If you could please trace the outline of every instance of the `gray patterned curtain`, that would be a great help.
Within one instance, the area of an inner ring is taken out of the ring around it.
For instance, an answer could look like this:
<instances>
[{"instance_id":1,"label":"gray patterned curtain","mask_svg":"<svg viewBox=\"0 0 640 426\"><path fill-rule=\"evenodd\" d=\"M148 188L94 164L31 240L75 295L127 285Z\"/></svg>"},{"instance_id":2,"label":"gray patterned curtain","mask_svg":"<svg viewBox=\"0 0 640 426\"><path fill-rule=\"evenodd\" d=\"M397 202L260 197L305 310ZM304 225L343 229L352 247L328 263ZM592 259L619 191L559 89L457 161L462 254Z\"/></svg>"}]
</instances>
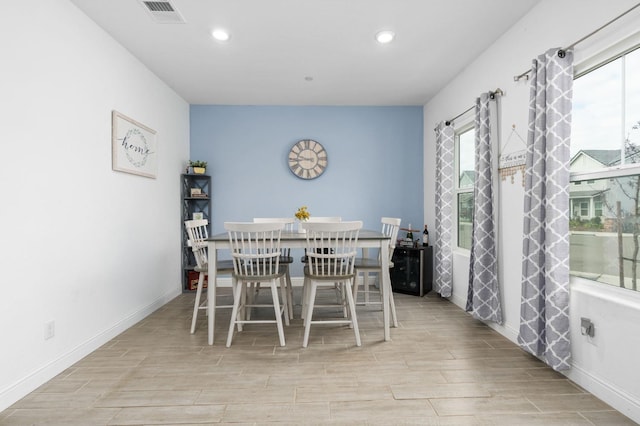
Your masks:
<instances>
[{"instance_id":1,"label":"gray patterned curtain","mask_svg":"<svg viewBox=\"0 0 640 426\"><path fill-rule=\"evenodd\" d=\"M551 49L533 61L531 73L528 140L525 180L521 315L518 342L527 351L542 358L555 370L570 369L569 296L569 148L571 124L573 69L573 52L561 52L557 49Z\"/></svg>"},{"instance_id":2,"label":"gray patterned curtain","mask_svg":"<svg viewBox=\"0 0 640 426\"><path fill-rule=\"evenodd\" d=\"M452 297L452 260L451 241L452 219L453 210L452 206L454 170L454 129L442 122L436 128L436 187L435 202L436 216L435 220L436 228L436 235L434 248L435 252L435 267L434 290L443 297Z\"/></svg>"},{"instance_id":3,"label":"gray patterned curtain","mask_svg":"<svg viewBox=\"0 0 640 426\"><path fill-rule=\"evenodd\" d=\"M493 180L495 167L493 159L491 121L491 108L490 93L484 93L476 100L475 115L475 171L472 240L470 254L468 298L467 296L466 310L472 313L473 318L502 324L501 298L498 279L497 246L494 211L495 199Z\"/></svg>"}]
</instances>

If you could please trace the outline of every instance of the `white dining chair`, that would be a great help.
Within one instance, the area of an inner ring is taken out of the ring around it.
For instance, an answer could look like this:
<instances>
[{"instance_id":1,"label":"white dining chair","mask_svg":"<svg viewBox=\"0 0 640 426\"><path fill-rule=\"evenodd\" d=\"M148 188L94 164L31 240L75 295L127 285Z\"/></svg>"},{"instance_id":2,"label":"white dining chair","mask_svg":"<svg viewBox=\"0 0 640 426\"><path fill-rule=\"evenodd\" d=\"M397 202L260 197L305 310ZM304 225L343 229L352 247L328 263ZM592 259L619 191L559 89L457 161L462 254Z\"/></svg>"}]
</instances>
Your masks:
<instances>
[{"instance_id":1,"label":"white dining chair","mask_svg":"<svg viewBox=\"0 0 640 426\"><path fill-rule=\"evenodd\" d=\"M288 314L290 319L293 319L293 291L289 265L293 263L293 258L290 252L290 248L285 247L281 247L280 264L286 267L286 276L285 274ZM294 232L295 218L283 217L260 217L258 218L253 218L253 223L280 223L284 224L283 231ZM259 283L256 287L256 291L260 290Z\"/></svg>"},{"instance_id":2,"label":"white dining chair","mask_svg":"<svg viewBox=\"0 0 640 426\"><path fill-rule=\"evenodd\" d=\"M202 301L202 295L204 288L204 281L208 271L208 254L207 250L208 226L208 220L202 219L200 220L189 220L184 222L188 238L187 243L191 248L196 262L194 269L198 274L198 280L190 330L191 334L194 334L197 321L198 311L207 309L208 303L212 303L212 312L214 316L214 325L216 308L232 308L233 304L220 304L217 296L217 282L208 282L208 288L206 298ZM231 260L217 261L217 276L224 275L231 275L233 271L233 264ZM215 298L208 296L212 293L216 294ZM216 286L215 288L211 288L211 286Z\"/></svg>"},{"instance_id":3,"label":"white dining chair","mask_svg":"<svg viewBox=\"0 0 640 426\"><path fill-rule=\"evenodd\" d=\"M356 258L355 263L356 278L353 288L353 294L357 304L365 305L376 304L382 305L382 280L380 274L382 271L382 266L380 256L380 252L378 252L378 256L374 258L364 257L360 257ZM382 217L381 221L383 234L390 237L389 242L389 268L394 266L391 260L396 246L396 242L401 222L401 218L396 218ZM375 283L369 281L369 274L376 273L378 276L378 284L377 289L380 299L375 301L370 300L369 294L370 286ZM389 300L392 320L395 327L398 327L396 309L392 291L389 291ZM363 285L364 301L358 303L359 276L362 272L363 278Z\"/></svg>"},{"instance_id":4,"label":"white dining chair","mask_svg":"<svg viewBox=\"0 0 640 426\"><path fill-rule=\"evenodd\" d=\"M342 217L338 216L312 216L306 221L302 223L337 223L342 222ZM339 299L344 304L346 300L339 287L335 286L335 290ZM303 257L302 255L301 261L302 265L307 263L306 248L305 253ZM304 319L305 312L303 308L301 315L301 318ZM344 313L345 317L347 316L346 303L344 309ZM304 292L307 290L303 287L303 295L302 297L304 301L305 296Z\"/></svg>"},{"instance_id":5,"label":"white dining chair","mask_svg":"<svg viewBox=\"0 0 640 426\"><path fill-rule=\"evenodd\" d=\"M235 326L241 332L245 324L254 323L276 323L280 344L285 347L285 340L283 326L283 316L285 324L289 326L285 279L286 267L280 264L280 237L285 224L279 223L225 222L224 227L228 233L231 249L231 255L233 260L234 300L226 346L230 347L233 338ZM271 291L271 304L260 304L251 298L247 298L247 286L252 283L268 284ZM246 311L258 307L272 307L276 316L273 320L269 319L251 318ZM280 286L282 300L277 292Z\"/></svg>"},{"instance_id":6,"label":"white dining chair","mask_svg":"<svg viewBox=\"0 0 640 426\"><path fill-rule=\"evenodd\" d=\"M304 222L300 223L304 230L304 223L337 223L342 222L342 218L338 216L324 217L316 216L312 216ZM307 261L306 252L305 250L305 255L301 258L301 262L306 263Z\"/></svg>"},{"instance_id":7,"label":"white dining chair","mask_svg":"<svg viewBox=\"0 0 640 426\"><path fill-rule=\"evenodd\" d=\"M357 243L359 232L362 227L362 221L332 222L309 222L304 224L307 242L306 246L308 261L304 269L303 311L305 328L302 347L308 346L311 324L348 324L353 328L357 346L361 346L361 342L352 290L352 284L355 276L354 263L357 252ZM316 304L316 297L318 288L326 287L335 288L336 286L340 289L346 300L349 313L346 318L343 316L339 318L328 318L324 316L320 319L313 319L314 309L325 307L341 307L343 312L345 308L344 304L334 305Z\"/></svg>"}]
</instances>

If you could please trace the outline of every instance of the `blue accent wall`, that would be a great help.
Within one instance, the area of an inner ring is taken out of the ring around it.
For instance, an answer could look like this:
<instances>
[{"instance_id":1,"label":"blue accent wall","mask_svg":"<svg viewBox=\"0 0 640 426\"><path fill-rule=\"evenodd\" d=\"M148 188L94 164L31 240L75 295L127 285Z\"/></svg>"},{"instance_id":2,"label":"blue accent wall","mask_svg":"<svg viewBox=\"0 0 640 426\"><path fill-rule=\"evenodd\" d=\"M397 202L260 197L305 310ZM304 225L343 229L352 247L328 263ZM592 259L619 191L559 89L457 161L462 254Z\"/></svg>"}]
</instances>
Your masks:
<instances>
[{"instance_id":1,"label":"blue accent wall","mask_svg":"<svg viewBox=\"0 0 640 426\"><path fill-rule=\"evenodd\" d=\"M255 217L291 217L300 205L307 205L312 216L340 216L345 220L364 220L364 228L379 229L381 216L402 217L402 227L411 223L414 228L423 228L423 107L253 106L190 105L190 159L208 161L207 173L212 176L212 232L223 232L223 221L250 221ZM301 180L288 169L287 156L290 149L300 139L313 139L321 143L327 151L329 164L324 174L313 180Z\"/></svg>"}]
</instances>

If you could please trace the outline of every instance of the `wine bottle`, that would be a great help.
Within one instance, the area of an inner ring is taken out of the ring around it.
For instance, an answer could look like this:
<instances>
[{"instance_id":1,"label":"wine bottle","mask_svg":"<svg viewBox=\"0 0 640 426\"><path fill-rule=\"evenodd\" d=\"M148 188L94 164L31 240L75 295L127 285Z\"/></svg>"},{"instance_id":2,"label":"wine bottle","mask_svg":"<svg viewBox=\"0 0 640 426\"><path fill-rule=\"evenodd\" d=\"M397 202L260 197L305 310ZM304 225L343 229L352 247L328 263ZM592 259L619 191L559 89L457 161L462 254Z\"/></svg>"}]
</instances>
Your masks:
<instances>
[{"instance_id":1,"label":"wine bottle","mask_svg":"<svg viewBox=\"0 0 640 426\"><path fill-rule=\"evenodd\" d=\"M407 233L406 238L408 240L413 241L413 234L411 228L412 230L411 224L409 224Z\"/></svg>"},{"instance_id":2,"label":"wine bottle","mask_svg":"<svg viewBox=\"0 0 640 426\"><path fill-rule=\"evenodd\" d=\"M427 225L425 223L425 225L422 238L422 243L423 247L427 247L429 244L429 233Z\"/></svg>"}]
</instances>

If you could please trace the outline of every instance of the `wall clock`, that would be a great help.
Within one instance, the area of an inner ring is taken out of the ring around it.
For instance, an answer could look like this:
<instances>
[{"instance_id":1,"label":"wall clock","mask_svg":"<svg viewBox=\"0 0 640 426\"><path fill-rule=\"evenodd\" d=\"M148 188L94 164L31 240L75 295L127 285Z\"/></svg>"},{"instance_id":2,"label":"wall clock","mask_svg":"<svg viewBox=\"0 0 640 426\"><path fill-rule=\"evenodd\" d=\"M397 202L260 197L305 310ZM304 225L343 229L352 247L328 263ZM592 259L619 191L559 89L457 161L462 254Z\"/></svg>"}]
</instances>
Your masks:
<instances>
[{"instance_id":1,"label":"wall clock","mask_svg":"<svg viewBox=\"0 0 640 426\"><path fill-rule=\"evenodd\" d=\"M299 141L292 146L288 155L288 162L290 170L299 178L307 180L314 179L323 174L328 164L327 153L323 146L315 140L307 139Z\"/></svg>"}]
</instances>

